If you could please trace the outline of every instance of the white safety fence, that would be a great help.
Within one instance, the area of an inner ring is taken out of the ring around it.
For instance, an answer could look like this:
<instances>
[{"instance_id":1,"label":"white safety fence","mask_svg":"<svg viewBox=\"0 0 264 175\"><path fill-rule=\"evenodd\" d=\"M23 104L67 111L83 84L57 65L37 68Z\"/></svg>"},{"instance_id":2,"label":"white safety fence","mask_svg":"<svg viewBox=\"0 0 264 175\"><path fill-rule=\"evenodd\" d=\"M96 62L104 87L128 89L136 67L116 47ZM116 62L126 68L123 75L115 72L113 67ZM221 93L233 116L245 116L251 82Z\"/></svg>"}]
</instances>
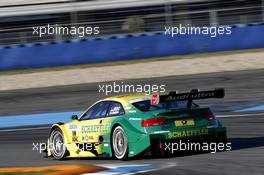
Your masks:
<instances>
[{"instance_id":1,"label":"white safety fence","mask_svg":"<svg viewBox=\"0 0 264 175\"><path fill-rule=\"evenodd\" d=\"M257 23L264 23L264 7L261 0L249 0L242 3L234 0L226 1L205 1L193 4L189 3L198 1L189 1L186 4L184 0L164 0L160 1L154 0L145 1L135 0L96 0L94 1L89 1L75 2L81 4L85 10L76 5L71 7L71 3L63 3L60 7L65 11L58 13L59 5L49 4L50 8L42 7L46 11L39 15L41 8L31 6L30 9L34 11L34 16L28 14L31 10L20 9L23 14L18 15L19 10L16 9L21 7L11 8L0 8L0 45L15 44L22 44L34 42L52 41L65 40L77 37L73 36L48 35L41 38L33 34L33 26L56 25L64 27L72 27L85 26L100 27L100 35L117 34L136 32L149 32L164 31L164 26L176 26L180 24L196 26L212 26ZM136 6L131 6L127 7L130 2ZM87 3L95 5L82 5ZM161 3L161 5L155 5L155 3ZM151 1L153 6L149 6ZM8 13L13 14L8 17ZM14 2L19 0L14 0Z\"/></svg>"},{"instance_id":2,"label":"white safety fence","mask_svg":"<svg viewBox=\"0 0 264 175\"><path fill-rule=\"evenodd\" d=\"M37 4L50 3L65 2L69 2L73 0L1 0L0 2L0 6L7 6L22 5Z\"/></svg>"}]
</instances>

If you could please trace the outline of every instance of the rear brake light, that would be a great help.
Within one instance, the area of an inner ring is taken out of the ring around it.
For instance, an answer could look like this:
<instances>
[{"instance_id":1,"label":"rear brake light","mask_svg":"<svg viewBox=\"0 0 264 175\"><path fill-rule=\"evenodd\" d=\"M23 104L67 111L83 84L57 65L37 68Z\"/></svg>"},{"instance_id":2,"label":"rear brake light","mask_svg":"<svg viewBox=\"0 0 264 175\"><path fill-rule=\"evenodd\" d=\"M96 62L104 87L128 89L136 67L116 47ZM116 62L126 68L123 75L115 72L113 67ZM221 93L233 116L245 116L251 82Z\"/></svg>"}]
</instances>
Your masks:
<instances>
[{"instance_id":1,"label":"rear brake light","mask_svg":"<svg viewBox=\"0 0 264 175\"><path fill-rule=\"evenodd\" d=\"M142 123L142 127L147 127L154 126L163 125L167 119L168 118L151 118L149 119L143 120Z\"/></svg>"},{"instance_id":2,"label":"rear brake light","mask_svg":"<svg viewBox=\"0 0 264 175\"><path fill-rule=\"evenodd\" d=\"M215 115L211 113L207 114L205 114L204 118L206 118L208 120L214 120L215 119Z\"/></svg>"}]
</instances>

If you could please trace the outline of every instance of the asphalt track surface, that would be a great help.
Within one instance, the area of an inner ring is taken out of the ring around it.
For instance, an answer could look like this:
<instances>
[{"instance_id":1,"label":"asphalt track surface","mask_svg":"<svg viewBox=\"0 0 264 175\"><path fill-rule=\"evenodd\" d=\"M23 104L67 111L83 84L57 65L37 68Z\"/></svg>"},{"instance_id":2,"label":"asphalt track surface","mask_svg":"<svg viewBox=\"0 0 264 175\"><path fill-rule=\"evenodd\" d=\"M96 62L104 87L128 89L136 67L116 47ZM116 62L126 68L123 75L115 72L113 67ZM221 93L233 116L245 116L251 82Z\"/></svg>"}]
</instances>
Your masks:
<instances>
[{"instance_id":1,"label":"asphalt track surface","mask_svg":"<svg viewBox=\"0 0 264 175\"><path fill-rule=\"evenodd\" d=\"M219 152L215 154L208 153L192 155L183 155L171 158L142 158L130 160L125 162L109 159L74 159L63 161L57 161L50 158L42 158L38 152L32 151L33 147L32 143L38 143L46 140L48 133L48 129L41 129L35 130L6 132L0 131L0 167L19 166L28 166L47 165L77 163L102 164L143 164L150 163L159 166L164 166L171 165L171 167L143 174L175 174L179 175L186 174L238 174L243 175L254 174L259 175L264 174L264 110L262 115L261 111L247 112L248 115L244 116L245 112L241 113L232 112L244 108L252 107L264 104L264 70L256 70L252 71L228 72L219 73L181 76L177 76L139 80L128 80L123 83L136 84L166 84L166 90L176 89L180 91L187 90L194 88L207 89L211 89L215 87L226 87L226 98L201 101L202 105L210 105L217 115L237 115L233 117L220 118L221 123L226 126L228 130L228 137L232 145L232 150L227 152ZM10 115L49 112L53 112L84 109L96 100L104 96L98 93L98 83L58 87L44 88L0 92L0 115Z\"/></svg>"}]
</instances>

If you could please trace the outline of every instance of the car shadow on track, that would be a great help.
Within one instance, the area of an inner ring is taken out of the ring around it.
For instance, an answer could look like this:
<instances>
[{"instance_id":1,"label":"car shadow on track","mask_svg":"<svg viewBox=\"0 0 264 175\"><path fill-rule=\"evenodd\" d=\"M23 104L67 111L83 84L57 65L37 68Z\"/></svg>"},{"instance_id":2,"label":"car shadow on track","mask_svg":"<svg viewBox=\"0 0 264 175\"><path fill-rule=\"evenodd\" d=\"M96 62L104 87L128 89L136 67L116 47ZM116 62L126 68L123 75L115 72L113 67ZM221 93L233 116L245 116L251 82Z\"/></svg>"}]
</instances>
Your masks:
<instances>
[{"instance_id":1,"label":"car shadow on track","mask_svg":"<svg viewBox=\"0 0 264 175\"><path fill-rule=\"evenodd\" d=\"M254 137L250 138L233 138L229 139L229 142L233 143L232 144L232 150L238 150L243 149L254 148L264 146L264 137Z\"/></svg>"},{"instance_id":2,"label":"car shadow on track","mask_svg":"<svg viewBox=\"0 0 264 175\"><path fill-rule=\"evenodd\" d=\"M231 148L233 148L229 151L232 151L244 149L255 148L264 146L264 137L252 137L250 138L232 138L228 139L228 142L231 143ZM160 159L164 158L164 159L168 158L183 157L196 155L201 154L209 154L209 152L199 151L201 152L194 152L187 151L183 152L178 152L175 154L168 156L160 156L156 157L150 156L143 157L141 156L140 158L147 159L162 158ZM138 157L130 159L130 160L134 160L138 159ZM220 152L224 152L226 151L222 151Z\"/></svg>"},{"instance_id":3,"label":"car shadow on track","mask_svg":"<svg viewBox=\"0 0 264 175\"><path fill-rule=\"evenodd\" d=\"M251 138L231 138L227 141L231 143L231 145L232 149L229 151L232 151L244 149L260 147L264 146L264 137L253 137ZM178 152L175 154L163 156L159 156L141 155L131 158L127 159L130 161L141 159L158 159L156 158L163 159L179 157L183 157L196 155L201 154L206 154L210 152L205 152L199 151L201 152L194 152L186 151L184 152ZM107 157L94 157L92 158L69 158L65 160L115 160L115 159ZM116 161L118 161L117 159Z\"/></svg>"}]
</instances>

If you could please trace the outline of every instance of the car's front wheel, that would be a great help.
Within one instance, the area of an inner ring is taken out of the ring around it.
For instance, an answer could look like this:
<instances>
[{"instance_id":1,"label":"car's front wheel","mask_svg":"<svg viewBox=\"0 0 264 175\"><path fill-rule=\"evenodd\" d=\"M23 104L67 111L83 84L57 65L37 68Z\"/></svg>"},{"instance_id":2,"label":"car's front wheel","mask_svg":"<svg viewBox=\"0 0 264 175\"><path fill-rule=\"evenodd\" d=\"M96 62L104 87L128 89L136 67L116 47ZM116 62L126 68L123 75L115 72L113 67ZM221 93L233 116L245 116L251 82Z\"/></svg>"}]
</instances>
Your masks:
<instances>
[{"instance_id":1,"label":"car's front wheel","mask_svg":"<svg viewBox=\"0 0 264 175\"><path fill-rule=\"evenodd\" d=\"M49 142L51 144L50 147L51 153L54 158L58 160L62 160L66 156L66 152L67 152L65 143L62 131L58 128L57 128L53 130L50 135Z\"/></svg>"},{"instance_id":2,"label":"car's front wheel","mask_svg":"<svg viewBox=\"0 0 264 175\"><path fill-rule=\"evenodd\" d=\"M126 135L122 127L121 126L117 126L113 131L112 136L112 147L113 153L116 158L120 160L126 160L128 157L128 140Z\"/></svg>"}]
</instances>

